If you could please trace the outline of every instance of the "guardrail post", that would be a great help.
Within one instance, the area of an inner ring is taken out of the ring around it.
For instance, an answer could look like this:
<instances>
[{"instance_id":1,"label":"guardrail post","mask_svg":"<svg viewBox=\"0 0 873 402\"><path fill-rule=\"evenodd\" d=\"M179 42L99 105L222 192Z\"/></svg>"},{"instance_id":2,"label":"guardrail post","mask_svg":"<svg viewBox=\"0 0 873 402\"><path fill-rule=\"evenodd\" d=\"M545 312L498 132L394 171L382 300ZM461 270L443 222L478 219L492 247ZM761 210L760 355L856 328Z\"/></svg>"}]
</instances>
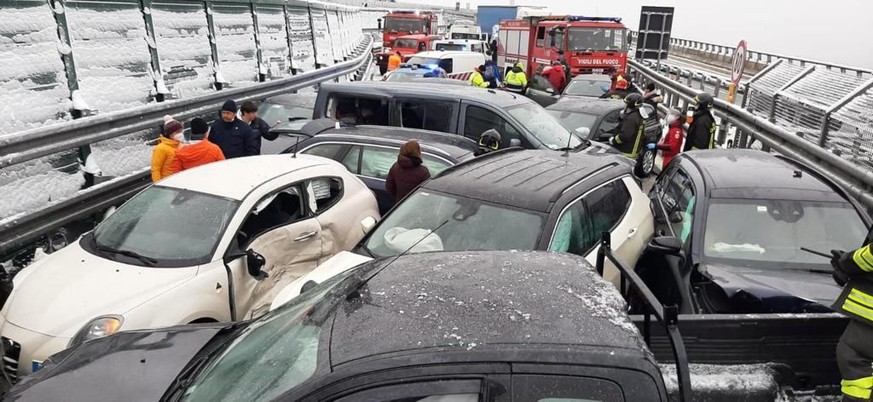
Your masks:
<instances>
[{"instance_id":1,"label":"guardrail post","mask_svg":"<svg viewBox=\"0 0 873 402\"><path fill-rule=\"evenodd\" d=\"M283 16L285 24L286 30L286 35L288 50L288 55L289 69L292 75L296 75L297 71L293 66L294 50L293 48L292 31L288 16L289 16L287 3L282 5L283 11Z\"/></svg>"},{"instance_id":2,"label":"guardrail post","mask_svg":"<svg viewBox=\"0 0 873 402\"><path fill-rule=\"evenodd\" d=\"M312 3L307 3L307 9L310 23L313 48L313 58L315 66L315 70L320 68L318 47L317 45L315 28L314 21L312 14Z\"/></svg>"},{"instance_id":3,"label":"guardrail post","mask_svg":"<svg viewBox=\"0 0 873 402\"><path fill-rule=\"evenodd\" d=\"M57 25L57 31L58 37L63 47L60 51L62 60L64 64L68 88L73 105L70 114L73 119L78 119L85 116L89 112L88 107L84 100L78 92L79 88L72 44L69 33L69 27L66 18L66 6L64 0L51 0L49 5L52 9L54 18ZM77 148L77 153L85 181L82 188L87 188L95 185L95 172L85 168L88 164L88 159L91 154L91 149L90 145L84 145Z\"/></svg>"},{"instance_id":4,"label":"guardrail post","mask_svg":"<svg viewBox=\"0 0 873 402\"><path fill-rule=\"evenodd\" d=\"M168 91L163 81L162 70L160 66L160 61L157 49L153 19L151 11L151 6L152 0L140 0L140 7L143 17L146 33L146 39L149 49L151 61L151 73L153 80L155 91L155 100L158 102L163 102Z\"/></svg>"},{"instance_id":5,"label":"guardrail post","mask_svg":"<svg viewBox=\"0 0 873 402\"><path fill-rule=\"evenodd\" d=\"M213 15L213 2L209 0L204 1L207 22L208 34L210 45L213 64L214 78L214 86L216 90L221 90L223 86L222 79L220 72L220 64L219 53L217 47L217 37Z\"/></svg>"},{"instance_id":6,"label":"guardrail post","mask_svg":"<svg viewBox=\"0 0 873 402\"><path fill-rule=\"evenodd\" d=\"M258 81L263 82L266 80L267 68L264 63L263 53L260 38L257 7L254 1L249 3L253 24L253 33L256 50L256 55L258 66Z\"/></svg>"}]
</instances>

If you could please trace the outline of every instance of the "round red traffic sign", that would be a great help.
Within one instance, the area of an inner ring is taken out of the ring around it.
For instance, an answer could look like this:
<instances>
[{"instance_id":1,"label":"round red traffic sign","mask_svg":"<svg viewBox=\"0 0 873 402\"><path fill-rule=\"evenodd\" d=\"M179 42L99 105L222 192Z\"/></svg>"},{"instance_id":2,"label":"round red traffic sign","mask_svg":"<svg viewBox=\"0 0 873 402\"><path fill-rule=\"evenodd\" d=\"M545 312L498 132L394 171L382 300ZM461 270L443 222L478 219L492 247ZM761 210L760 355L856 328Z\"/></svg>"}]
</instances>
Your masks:
<instances>
[{"instance_id":1,"label":"round red traffic sign","mask_svg":"<svg viewBox=\"0 0 873 402\"><path fill-rule=\"evenodd\" d=\"M744 67L747 56L747 44L745 40L741 40L738 45L734 53L732 62L731 75L731 79L734 84L739 84L740 81L743 75Z\"/></svg>"}]
</instances>

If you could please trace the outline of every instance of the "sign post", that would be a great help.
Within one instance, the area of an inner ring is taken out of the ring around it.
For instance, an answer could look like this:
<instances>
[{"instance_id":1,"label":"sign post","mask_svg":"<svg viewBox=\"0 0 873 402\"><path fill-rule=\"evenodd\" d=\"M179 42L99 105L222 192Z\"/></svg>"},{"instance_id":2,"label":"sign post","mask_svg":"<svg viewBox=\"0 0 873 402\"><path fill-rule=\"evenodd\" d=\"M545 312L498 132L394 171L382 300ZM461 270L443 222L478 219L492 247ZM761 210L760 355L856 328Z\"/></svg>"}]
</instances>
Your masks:
<instances>
[{"instance_id":1,"label":"sign post","mask_svg":"<svg viewBox=\"0 0 873 402\"><path fill-rule=\"evenodd\" d=\"M734 53L732 62L731 73L731 83L729 86L729 92L727 98L728 103L733 103L736 95L737 88L742 78L745 64L747 57L747 44L745 40L741 40L738 45Z\"/></svg>"}]
</instances>

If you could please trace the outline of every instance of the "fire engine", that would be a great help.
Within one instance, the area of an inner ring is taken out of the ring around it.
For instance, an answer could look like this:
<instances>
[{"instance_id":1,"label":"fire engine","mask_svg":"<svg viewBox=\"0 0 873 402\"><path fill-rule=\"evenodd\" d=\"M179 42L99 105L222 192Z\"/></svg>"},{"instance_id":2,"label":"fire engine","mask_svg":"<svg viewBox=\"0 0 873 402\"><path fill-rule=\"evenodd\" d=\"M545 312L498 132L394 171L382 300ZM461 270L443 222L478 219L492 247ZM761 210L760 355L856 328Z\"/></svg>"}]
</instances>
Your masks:
<instances>
[{"instance_id":1,"label":"fire engine","mask_svg":"<svg viewBox=\"0 0 873 402\"><path fill-rule=\"evenodd\" d=\"M436 34L438 27L438 20L437 15L429 12L407 11L394 11L383 18L384 24L380 24L383 31L383 50L376 55L377 60L380 70L383 74L387 69L388 57L395 52L393 49L396 40L402 37L410 35L417 35L430 36ZM429 41L425 45L424 50L428 49Z\"/></svg>"},{"instance_id":2,"label":"fire engine","mask_svg":"<svg viewBox=\"0 0 873 402\"><path fill-rule=\"evenodd\" d=\"M536 16L519 19L501 21L499 25L498 40L498 65L507 70L512 68L519 60L525 64L526 73L530 76L559 58L558 50L562 50L570 68L571 77L581 74L604 74L613 68L618 72L625 72L628 49L628 31L618 18L570 16Z\"/></svg>"}]
</instances>

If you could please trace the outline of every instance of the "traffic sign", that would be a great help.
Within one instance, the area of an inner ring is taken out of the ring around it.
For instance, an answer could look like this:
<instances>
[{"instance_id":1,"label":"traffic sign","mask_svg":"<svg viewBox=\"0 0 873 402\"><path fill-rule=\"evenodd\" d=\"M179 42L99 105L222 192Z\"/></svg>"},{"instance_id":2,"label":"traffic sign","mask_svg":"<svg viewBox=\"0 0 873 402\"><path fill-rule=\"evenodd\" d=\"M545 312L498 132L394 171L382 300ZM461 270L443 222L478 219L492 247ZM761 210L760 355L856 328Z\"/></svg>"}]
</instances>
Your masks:
<instances>
[{"instance_id":1,"label":"traffic sign","mask_svg":"<svg viewBox=\"0 0 873 402\"><path fill-rule=\"evenodd\" d=\"M743 75L744 67L747 56L747 45L745 40L741 40L738 45L734 53L732 62L731 75L731 80L733 84L738 85Z\"/></svg>"}]
</instances>

